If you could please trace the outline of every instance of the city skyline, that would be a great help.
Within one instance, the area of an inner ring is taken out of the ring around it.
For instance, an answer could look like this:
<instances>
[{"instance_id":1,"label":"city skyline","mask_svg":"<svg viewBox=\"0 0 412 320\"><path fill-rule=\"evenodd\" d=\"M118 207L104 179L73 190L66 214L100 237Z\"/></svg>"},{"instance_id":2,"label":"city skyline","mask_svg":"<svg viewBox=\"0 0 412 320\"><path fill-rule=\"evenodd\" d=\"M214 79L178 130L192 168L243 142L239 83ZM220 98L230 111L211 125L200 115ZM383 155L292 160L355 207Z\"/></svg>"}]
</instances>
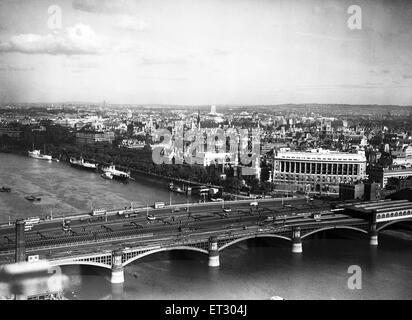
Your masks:
<instances>
[{"instance_id":1,"label":"city skyline","mask_svg":"<svg viewBox=\"0 0 412 320\"><path fill-rule=\"evenodd\" d=\"M411 105L412 70L411 57L412 22L408 20L412 7L407 1L387 2L362 1L358 4L362 10L362 29L350 30L347 25L349 6L354 4L350 1L308 1L303 4L297 1L214 1L190 2L185 0L171 1L63 1L23 1L3 1L0 5L0 102L55 103L59 101L83 101L96 102L107 101L114 104L201 105L241 105L316 104ZM62 19L61 28L50 29L49 22L55 11L47 12L52 5L61 7Z\"/></svg>"},{"instance_id":2,"label":"city skyline","mask_svg":"<svg viewBox=\"0 0 412 320\"><path fill-rule=\"evenodd\" d=\"M0 0L0 300L149 300L133 312L160 318L181 316L194 318L251 317L262 312L272 316L274 300L409 300L412 293L412 1L403 0ZM266 301L255 308L249 301ZM259 306L269 304L268 313Z\"/></svg>"}]
</instances>

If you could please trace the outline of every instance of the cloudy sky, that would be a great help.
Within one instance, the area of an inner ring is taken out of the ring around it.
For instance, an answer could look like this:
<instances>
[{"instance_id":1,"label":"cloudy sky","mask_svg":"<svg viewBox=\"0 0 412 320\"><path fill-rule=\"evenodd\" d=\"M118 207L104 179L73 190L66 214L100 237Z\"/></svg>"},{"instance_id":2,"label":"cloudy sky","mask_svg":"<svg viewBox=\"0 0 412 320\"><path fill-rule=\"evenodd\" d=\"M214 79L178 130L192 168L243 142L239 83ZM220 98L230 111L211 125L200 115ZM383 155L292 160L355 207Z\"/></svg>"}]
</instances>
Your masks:
<instances>
[{"instance_id":1,"label":"cloudy sky","mask_svg":"<svg viewBox=\"0 0 412 320\"><path fill-rule=\"evenodd\" d=\"M131 0L1 0L0 5L0 102L14 102L105 101L109 103L162 104L251 104L318 103L388 104L412 105L412 1L367 0L361 1L349 0ZM348 29L348 6L358 4L362 10L362 29ZM61 8L61 26L56 18L56 9Z\"/></svg>"}]
</instances>

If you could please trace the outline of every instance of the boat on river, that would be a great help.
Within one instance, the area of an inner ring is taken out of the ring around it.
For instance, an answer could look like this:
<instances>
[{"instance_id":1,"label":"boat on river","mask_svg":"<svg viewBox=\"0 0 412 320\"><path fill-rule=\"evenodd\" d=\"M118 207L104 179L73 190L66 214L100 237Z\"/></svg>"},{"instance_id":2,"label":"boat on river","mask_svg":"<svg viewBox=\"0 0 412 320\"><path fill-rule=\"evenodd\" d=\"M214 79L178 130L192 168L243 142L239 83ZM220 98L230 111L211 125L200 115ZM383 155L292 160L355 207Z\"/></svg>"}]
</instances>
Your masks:
<instances>
[{"instance_id":1,"label":"boat on river","mask_svg":"<svg viewBox=\"0 0 412 320\"><path fill-rule=\"evenodd\" d=\"M29 196L25 196L25 200L26 199L30 201L41 201L41 197L36 196L32 195L27 195Z\"/></svg>"},{"instance_id":2,"label":"boat on river","mask_svg":"<svg viewBox=\"0 0 412 320\"><path fill-rule=\"evenodd\" d=\"M113 165L110 165L110 166L103 168L104 173L108 175L110 174L113 178L114 179L123 180L127 180L131 178L130 175L130 171L128 172L123 171L116 169L117 168Z\"/></svg>"},{"instance_id":3,"label":"boat on river","mask_svg":"<svg viewBox=\"0 0 412 320\"><path fill-rule=\"evenodd\" d=\"M46 148L44 145L44 152L42 155L41 152L42 151L34 149L34 143L33 146L33 151L28 151L28 156L36 159L45 160L51 161L52 160L52 156L46 154Z\"/></svg>"},{"instance_id":4,"label":"boat on river","mask_svg":"<svg viewBox=\"0 0 412 320\"><path fill-rule=\"evenodd\" d=\"M84 169L86 170L90 170L94 171L98 169L98 165L94 163L89 163L91 162L86 161L82 158L78 159L72 158L70 158L70 162L71 166L78 168Z\"/></svg>"},{"instance_id":5,"label":"boat on river","mask_svg":"<svg viewBox=\"0 0 412 320\"><path fill-rule=\"evenodd\" d=\"M0 192L11 192L11 188L3 186L2 187L1 189L0 187Z\"/></svg>"}]
</instances>

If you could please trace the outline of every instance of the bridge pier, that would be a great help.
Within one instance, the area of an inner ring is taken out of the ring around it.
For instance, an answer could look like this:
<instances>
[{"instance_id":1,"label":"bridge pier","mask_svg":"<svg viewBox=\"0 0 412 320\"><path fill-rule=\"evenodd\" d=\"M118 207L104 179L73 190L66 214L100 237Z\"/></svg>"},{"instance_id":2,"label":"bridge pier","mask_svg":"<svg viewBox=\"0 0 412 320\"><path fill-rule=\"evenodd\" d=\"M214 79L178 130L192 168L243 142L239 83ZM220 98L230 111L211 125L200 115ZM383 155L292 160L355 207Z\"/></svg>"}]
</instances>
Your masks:
<instances>
[{"instance_id":1,"label":"bridge pier","mask_svg":"<svg viewBox=\"0 0 412 320\"><path fill-rule=\"evenodd\" d=\"M209 267L218 267L220 266L220 262L219 255L217 238L213 236L209 238L209 261L208 263Z\"/></svg>"},{"instance_id":2,"label":"bridge pier","mask_svg":"<svg viewBox=\"0 0 412 320\"><path fill-rule=\"evenodd\" d=\"M122 254L123 254L122 250L114 250L112 254L112 266L111 279L111 283L114 284L124 283L124 270L122 260Z\"/></svg>"},{"instance_id":3,"label":"bridge pier","mask_svg":"<svg viewBox=\"0 0 412 320\"><path fill-rule=\"evenodd\" d=\"M15 225L15 262L21 262L26 260L25 239L25 221L22 219L17 219Z\"/></svg>"},{"instance_id":4,"label":"bridge pier","mask_svg":"<svg viewBox=\"0 0 412 320\"><path fill-rule=\"evenodd\" d=\"M294 227L292 231L292 253L302 253L303 251L302 246L302 242L300 234L300 227Z\"/></svg>"},{"instance_id":5,"label":"bridge pier","mask_svg":"<svg viewBox=\"0 0 412 320\"><path fill-rule=\"evenodd\" d=\"M369 242L371 246L378 246L378 237L377 226L376 222L371 222L369 226L369 232L370 240Z\"/></svg>"}]
</instances>

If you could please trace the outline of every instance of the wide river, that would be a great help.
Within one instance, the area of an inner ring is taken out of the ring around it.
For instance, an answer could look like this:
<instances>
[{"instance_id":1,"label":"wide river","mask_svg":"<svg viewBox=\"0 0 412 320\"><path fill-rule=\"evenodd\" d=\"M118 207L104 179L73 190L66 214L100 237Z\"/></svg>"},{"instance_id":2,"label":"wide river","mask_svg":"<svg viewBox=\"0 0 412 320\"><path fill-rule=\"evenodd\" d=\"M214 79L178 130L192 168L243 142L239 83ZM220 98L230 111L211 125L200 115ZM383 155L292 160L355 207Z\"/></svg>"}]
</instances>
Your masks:
<instances>
[{"instance_id":1,"label":"wide river","mask_svg":"<svg viewBox=\"0 0 412 320\"><path fill-rule=\"evenodd\" d=\"M412 240L406 236L402 239L389 232L379 234L379 248L370 247L366 235L343 230L338 233L326 232L303 240L303 254L291 254L291 243L277 239L260 239L241 242L222 251L220 257L221 267L209 269L206 256L199 253L174 251L155 254L136 261L125 268L125 284L112 286L108 280L110 275L108 271L92 267L69 266L62 268L65 278L64 295L70 299L267 299L275 295L288 299L412 299ZM130 204L143 206L158 201L170 202L170 195L165 184L157 179L142 178L135 182L121 183L102 179L99 174L75 169L64 163L48 162L10 154L0 154L0 186L12 187L12 193L0 193L0 222L6 222L9 218L49 215L52 209L54 215L77 213L89 211L91 207L122 207ZM347 282L352 283L348 269L352 265L360 266L361 276L356 283L361 283L361 289L350 289ZM34 193L42 198L41 203L31 203L23 197ZM187 199L183 195L172 194L172 202L186 203Z\"/></svg>"}]
</instances>

